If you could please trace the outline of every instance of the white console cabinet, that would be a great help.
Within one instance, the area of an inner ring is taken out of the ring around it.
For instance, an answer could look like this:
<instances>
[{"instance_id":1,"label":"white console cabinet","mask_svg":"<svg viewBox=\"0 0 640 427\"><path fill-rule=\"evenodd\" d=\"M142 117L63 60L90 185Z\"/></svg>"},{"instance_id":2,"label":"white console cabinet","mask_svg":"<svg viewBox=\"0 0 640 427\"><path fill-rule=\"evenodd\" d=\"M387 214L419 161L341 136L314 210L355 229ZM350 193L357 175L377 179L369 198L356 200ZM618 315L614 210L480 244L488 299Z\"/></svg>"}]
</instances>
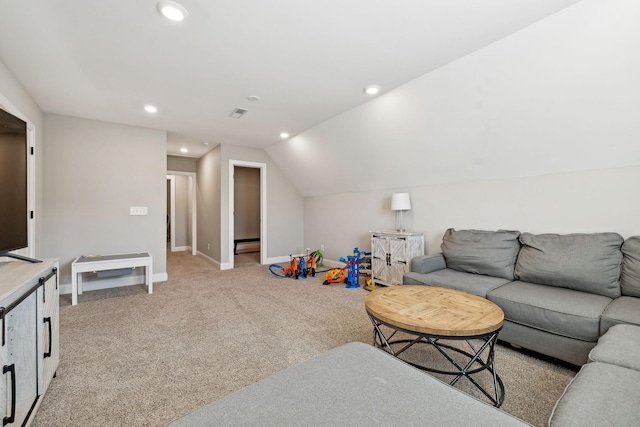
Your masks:
<instances>
[{"instance_id":1,"label":"white console cabinet","mask_svg":"<svg viewBox=\"0 0 640 427\"><path fill-rule=\"evenodd\" d=\"M22 261L13 261L0 263L0 314L1 328L0 365L2 369L2 380L0 380L0 417L3 421L2 425L29 426L56 371L59 359L59 313L58 260L49 259L39 263L30 263Z\"/></svg>"},{"instance_id":2,"label":"white console cabinet","mask_svg":"<svg viewBox=\"0 0 640 427\"><path fill-rule=\"evenodd\" d=\"M401 285L404 273L410 271L410 262L413 257L424 255L424 235L420 233L400 232L392 231L371 232L372 264L372 279L373 283L387 286L396 285Z\"/></svg>"}]
</instances>

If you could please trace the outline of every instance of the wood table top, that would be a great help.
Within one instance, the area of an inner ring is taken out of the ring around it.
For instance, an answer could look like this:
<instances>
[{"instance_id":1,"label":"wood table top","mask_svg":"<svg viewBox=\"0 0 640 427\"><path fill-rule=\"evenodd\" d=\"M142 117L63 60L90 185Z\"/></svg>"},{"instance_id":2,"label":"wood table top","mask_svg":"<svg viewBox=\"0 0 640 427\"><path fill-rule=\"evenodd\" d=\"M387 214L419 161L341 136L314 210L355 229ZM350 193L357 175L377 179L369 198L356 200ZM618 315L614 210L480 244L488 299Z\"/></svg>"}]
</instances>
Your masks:
<instances>
[{"instance_id":1,"label":"wood table top","mask_svg":"<svg viewBox=\"0 0 640 427\"><path fill-rule=\"evenodd\" d=\"M460 291L437 287L416 285L401 285L392 287L382 287L374 290L365 297L365 306L368 313L376 319L391 326L414 332L430 335L458 337L467 337L488 334L501 328L504 322L504 313L497 305L481 297Z\"/></svg>"}]
</instances>

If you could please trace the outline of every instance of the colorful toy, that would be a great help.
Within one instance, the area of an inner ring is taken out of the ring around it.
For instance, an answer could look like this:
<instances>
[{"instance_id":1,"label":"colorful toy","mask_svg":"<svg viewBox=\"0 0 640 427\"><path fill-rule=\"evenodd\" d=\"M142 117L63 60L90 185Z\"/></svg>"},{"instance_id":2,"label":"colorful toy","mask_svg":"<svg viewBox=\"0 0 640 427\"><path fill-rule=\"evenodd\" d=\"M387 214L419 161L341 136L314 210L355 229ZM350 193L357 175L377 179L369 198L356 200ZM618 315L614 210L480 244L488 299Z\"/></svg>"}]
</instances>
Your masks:
<instances>
[{"instance_id":1,"label":"colorful toy","mask_svg":"<svg viewBox=\"0 0 640 427\"><path fill-rule=\"evenodd\" d=\"M352 255L347 256L346 261L342 256L339 260L346 263L342 268L332 269L326 273L326 279L323 283L323 285L327 285L331 283L336 283L343 282L346 284L346 288L356 288L360 287L360 261L362 256L366 256L371 254L364 252L360 252L356 246Z\"/></svg>"},{"instance_id":2,"label":"colorful toy","mask_svg":"<svg viewBox=\"0 0 640 427\"><path fill-rule=\"evenodd\" d=\"M335 268L337 269L332 269L328 271L325 275L326 279L323 283L323 285L327 285L330 283L340 283L345 281L346 277L345 273L344 272L344 268Z\"/></svg>"},{"instance_id":3,"label":"colorful toy","mask_svg":"<svg viewBox=\"0 0 640 427\"><path fill-rule=\"evenodd\" d=\"M359 272L360 252L356 246L352 255L347 256L347 266L348 274L346 282L346 288L359 288L360 286L359 280L360 276Z\"/></svg>"},{"instance_id":4,"label":"colorful toy","mask_svg":"<svg viewBox=\"0 0 640 427\"><path fill-rule=\"evenodd\" d=\"M374 290L376 287L376 285L374 284L372 279L368 279L367 281L366 279L366 284L362 286L364 290L370 291Z\"/></svg>"},{"instance_id":5,"label":"colorful toy","mask_svg":"<svg viewBox=\"0 0 640 427\"><path fill-rule=\"evenodd\" d=\"M288 277L296 279L309 277L314 277L317 272L316 269L318 265L318 260L322 261L322 255L320 251L315 251L308 254L306 260L304 255L290 255L291 259L291 264L286 268L276 264L271 264L269 267L270 272L276 276L281 277Z\"/></svg>"}]
</instances>

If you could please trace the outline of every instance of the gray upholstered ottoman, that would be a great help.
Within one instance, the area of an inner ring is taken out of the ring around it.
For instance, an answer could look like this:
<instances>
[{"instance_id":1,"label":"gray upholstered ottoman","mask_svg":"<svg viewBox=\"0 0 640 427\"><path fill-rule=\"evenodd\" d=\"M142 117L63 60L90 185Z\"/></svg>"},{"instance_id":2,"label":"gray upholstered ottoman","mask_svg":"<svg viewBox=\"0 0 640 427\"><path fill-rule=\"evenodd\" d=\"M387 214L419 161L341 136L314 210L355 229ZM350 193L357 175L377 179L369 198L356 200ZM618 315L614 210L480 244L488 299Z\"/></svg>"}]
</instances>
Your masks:
<instances>
[{"instance_id":1,"label":"gray upholstered ottoman","mask_svg":"<svg viewBox=\"0 0 640 427\"><path fill-rule=\"evenodd\" d=\"M594 362L585 364L567 387L563 395L557 403L549 421L549 427L622 426L640 426L640 416L638 410L640 406L640 393L636 392L640 381L640 372L615 365L599 362Z\"/></svg>"},{"instance_id":2,"label":"gray upholstered ottoman","mask_svg":"<svg viewBox=\"0 0 640 427\"><path fill-rule=\"evenodd\" d=\"M428 426L523 426L527 424L444 383L367 344L359 343L350 343L324 353L305 362L287 369L188 414L170 423L169 427L220 426L368 426L377 425Z\"/></svg>"}]
</instances>

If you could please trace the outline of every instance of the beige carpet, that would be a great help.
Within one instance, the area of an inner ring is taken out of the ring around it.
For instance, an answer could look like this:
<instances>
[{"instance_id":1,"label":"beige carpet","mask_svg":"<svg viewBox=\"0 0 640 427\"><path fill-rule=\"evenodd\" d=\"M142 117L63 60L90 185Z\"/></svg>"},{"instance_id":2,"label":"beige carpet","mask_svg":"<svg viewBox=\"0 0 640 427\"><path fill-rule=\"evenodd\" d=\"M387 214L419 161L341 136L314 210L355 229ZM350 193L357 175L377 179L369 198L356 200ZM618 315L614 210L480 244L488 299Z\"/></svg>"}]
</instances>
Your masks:
<instances>
[{"instance_id":1,"label":"beige carpet","mask_svg":"<svg viewBox=\"0 0 640 427\"><path fill-rule=\"evenodd\" d=\"M61 296L60 326L61 358L59 369L37 415L34 426L161 426L181 415L319 353L351 341L371 342L372 329L363 307L363 299L367 293L364 289L347 289L342 285L321 286L323 278L294 280L274 277L266 267L257 264L258 254L244 254L236 257L234 270L220 271L203 260L183 252L168 255L169 282L154 284L154 295L148 295L143 285L85 293L79 297L79 306L70 306L70 295ZM555 402L576 371L572 368L500 345L497 350L498 371L505 383L506 398L502 409L535 425L545 425ZM428 360L433 356L426 347L418 357ZM381 404L393 405L392 399ZM469 384L459 384L464 390Z\"/></svg>"}]
</instances>

